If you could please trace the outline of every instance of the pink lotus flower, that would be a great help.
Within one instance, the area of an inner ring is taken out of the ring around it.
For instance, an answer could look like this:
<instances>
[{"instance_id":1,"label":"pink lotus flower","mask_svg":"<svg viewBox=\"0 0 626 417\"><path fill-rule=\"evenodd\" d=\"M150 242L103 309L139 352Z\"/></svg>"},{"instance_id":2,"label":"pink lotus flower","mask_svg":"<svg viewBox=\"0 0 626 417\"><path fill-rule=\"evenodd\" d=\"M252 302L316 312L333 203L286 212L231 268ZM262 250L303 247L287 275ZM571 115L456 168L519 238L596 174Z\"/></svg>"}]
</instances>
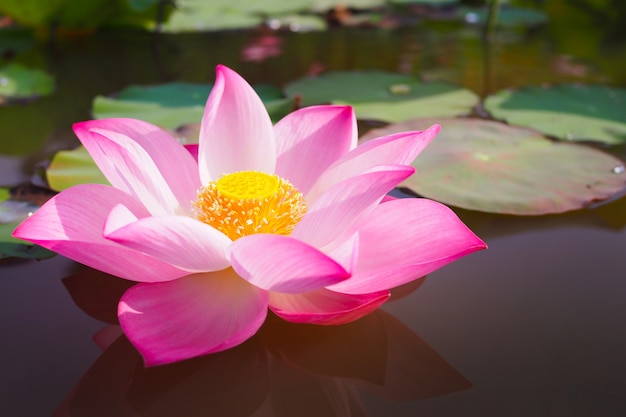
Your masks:
<instances>
[{"instance_id":1,"label":"pink lotus flower","mask_svg":"<svg viewBox=\"0 0 626 417\"><path fill-rule=\"evenodd\" d=\"M415 171L409 164L439 131L439 125L422 132L408 132L382 137L358 146L354 110L345 106L320 106L304 108L290 114L273 126L260 98L236 72L219 65L215 85L209 97L201 126L197 160L168 133L149 123L131 119L94 120L75 124L73 129L112 186L89 184L74 186L53 198L16 229L13 236L28 240L91 267L139 283L125 292L119 303L118 316L124 332L141 353L148 367L228 349L252 337L264 322L268 309L289 322L333 325L353 321L376 309L389 298L389 289L417 279L462 256L487 247L446 206L426 199L385 199L386 194Z\"/></svg>"}]
</instances>

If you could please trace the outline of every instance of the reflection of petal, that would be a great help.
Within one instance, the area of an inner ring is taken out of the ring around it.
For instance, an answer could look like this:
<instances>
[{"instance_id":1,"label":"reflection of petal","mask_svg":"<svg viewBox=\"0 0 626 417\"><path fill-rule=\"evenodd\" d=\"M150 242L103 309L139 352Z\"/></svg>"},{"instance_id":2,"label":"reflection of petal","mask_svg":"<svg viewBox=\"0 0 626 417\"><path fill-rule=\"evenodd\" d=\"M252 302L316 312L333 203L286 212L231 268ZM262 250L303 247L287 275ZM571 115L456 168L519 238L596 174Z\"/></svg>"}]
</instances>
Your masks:
<instances>
[{"instance_id":1,"label":"reflection of petal","mask_svg":"<svg viewBox=\"0 0 626 417\"><path fill-rule=\"evenodd\" d=\"M97 332L93 335L92 339L98 346L102 351L106 350L110 346L120 337L123 335L123 331L119 325L108 325Z\"/></svg>"},{"instance_id":2,"label":"reflection of petal","mask_svg":"<svg viewBox=\"0 0 626 417\"><path fill-rule=\"evenodd\" d=\"M387 302L391 302L399 300L409 295L418 290L421 286L426 280L426 277L414 280L400 286L390 289L391 295Z\"/></svg>"},{"instance_id":3,"label":"reflection of petal","mask_svg":"<svg viewBox=\"0 0 626 417\"><path fill-rule=\"evenodd\" d=\"M72 416L108 417L112 416L119 417L139 417L139 414L126 402L126 395L128 388L128 383L136 369L142 368L142 359L126 338L122 337L112 344L96 361L80 381L70 402L68 414Z\"/></svg>"},{"instance_id":4,"label":"reflection of petal","mask_svg":"<svg viewBox=\"0 0 626 417\"><path fill-rule=\"evenodd\" d=\"M469 388L472 384L451 366L411 330L388 313L378 310L377 314L387 332L388 352L386 358L386 373L384 379L384 384L373 384L361 381L354 381L358 386L378 397L391 401L405 401L436 397Z\"/></svg>"},{"instance_id":5,"label":"reflection of petal","mask_svg":"<svg viewBox=\"0 0 626 417\"><path fill-rule=\"evenodd\" d=\"M382 384L384 379L387 348L386 331L377 311L361 319L347 324L336 326L319 326L288 323L274 316L268 316L267 323L260 331L260 335L264 343L273 354L295 366L304 369L326 376L360 379L376 384Z\"/></svg>"},{"instance_id":6,"label":"reflection of petal","mask_svg":"<svg viewBox=\"0 0 626 417\"><path fill-rule=\"evenodd\" d=\"M83 377L71 395L57 411L57 416L93 417L208 416L241 417L251 415L266 400L269 386L267 356L256 337L239 346L224 352L157 368L143 368L141 357L125 337L121 337L106 350Z\"/></svg>"},{"instance_id":7,"label":"reflection of petal","mask_svg":"<svg viewBox=\"0 0 626 417\"><path fill-rule=\"evenodd\" d=\"M267 356L255 337L241 345L227 351L171 365L154 368L140 369L135 374L128 393L128 401L145 417L158 416L182 416L186 417L201 416L250 416L266 399L269 386Z\"/></svg>"},{"instance_id":8,"label":"reflection of petal","mask_svg":"<svg viewBox=\"0 0 626 417\"><path fill-rule=\"evenodd\" d=\"M270 351L282 360L297 368L325 376L349 378L359 387L363 388L379 397L394 401L413 400L438 396L468 388L472 385L413 332L392 316L381 309L361 319L343 326L327 327L296 325L282 322L275 317L268 318L268 324L261 329L260 335Z\"/></svg>"},{"instance_id":9,"label":"reflection of petal","mask_svg":"<svg viewBox=\"0 0 626 417\"><path fill-rule=\"evenodd\" d=\"M294 416L303 417L352 417L367 416L356 389L338 378L330 378L317 375L286 366L279 362L272 368L271 403L275 417L290 417Z\"/></svg>"},{"instance_id":10,"label":"reflection of petal","mask_svg":"<svg viewBox=\"0 0 626 417\"><path fill-rule=\"evenodd\" d=\"M118 321L117 315L118 303L125 291L137 283L117 278L111 275L88 267L84 267L74 274L62 280L64 285L77 306L89 315L101 321L117 325Z\"/></svg>"},{"instance_id":11,"label":"reflection of petal","mask_svg":"<svg viewBox=\"0 0 626 417\"><path fill-rule=\"evenodd\" d=\"M59 409L54 417L79 416L149 417L154 416L199 416L212 415L228 417L249 416L261 417L304 416L367 416L357 392L357 387L387 401L404 401L435 397L468 388L472 385L412 331L386 312L379 310L361 319L341 326L319 326L288 323L271 314L258 334L241 345L227 351L154 368L144 368L140 356L124 336L115 341L93 365L67 400ZM66 279L73 298L87 294L87 300L93 295L76 284L82 276L86 283L94 282L95 290L112 295L117 282L108 276L105 282L101 273L94 271L95 276L85 273ZM111 297L110 306L115 306L118 297ZM81 304L89 311L94 309L82 300ZM268 365L268 353L273 355Z\"/></svg>"}]
</instances>

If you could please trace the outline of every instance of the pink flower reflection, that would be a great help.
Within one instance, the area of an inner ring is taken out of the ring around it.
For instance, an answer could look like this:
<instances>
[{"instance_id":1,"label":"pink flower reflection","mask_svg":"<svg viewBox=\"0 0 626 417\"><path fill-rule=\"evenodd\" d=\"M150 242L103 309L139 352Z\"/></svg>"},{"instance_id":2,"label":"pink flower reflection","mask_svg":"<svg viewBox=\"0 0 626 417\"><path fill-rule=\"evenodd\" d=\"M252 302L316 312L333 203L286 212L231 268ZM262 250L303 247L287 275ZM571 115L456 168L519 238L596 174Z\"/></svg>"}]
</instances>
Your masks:
<instances>
[{"instance_id":1,"label":"pink flower reflection","mask_svg":"<svg viewBox=\"0 0 626 417\"><path fill-rule=\"evenodd\" d=\"M123 335L114 341L91 367L56 413L55 417L70 415L80 416L103 415L120 417L177 416L194 416L217 415L227 417L255 415L260 416L323 416L368 415L360 396L365 392L388 402L411 401L453 393L470 387L470 383L409 329L391 315L380 310L359 320L340 326L316 326L291 324L271 315L257 334L242 344L230 350L174 364L152 368L143 368L141 357ZM107 289L102 279L88 269L64 281L75 300L89 311L100 315L107 310L100 299L93 305L97 297L85 290L89 283L102 282L101 289L110 296L111 305L115 304L116 283ZM105 333L114 333L109 327Z\"/></svg>"},{"instance_id":2,"label":"pink flower reflection","mask_svg":"<svg viewBox=\"0 0 626 417\"><path fill-rule=\"evenodd\" d=\"M255 62L261 62L273 57L278 56L282 53L282 39L271 32L263 33L251 40L245 45L241 52L241 57L242 61Z\"/></svg>"}]
</instances>

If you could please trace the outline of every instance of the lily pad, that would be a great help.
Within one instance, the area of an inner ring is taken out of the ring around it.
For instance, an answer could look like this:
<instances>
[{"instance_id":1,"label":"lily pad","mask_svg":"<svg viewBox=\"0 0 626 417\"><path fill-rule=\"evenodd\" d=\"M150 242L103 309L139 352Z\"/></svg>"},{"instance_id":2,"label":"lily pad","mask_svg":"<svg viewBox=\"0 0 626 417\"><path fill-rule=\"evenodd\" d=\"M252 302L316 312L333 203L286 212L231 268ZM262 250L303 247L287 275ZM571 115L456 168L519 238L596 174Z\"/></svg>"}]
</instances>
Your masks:
<instances>
[{"instance_id":1,"label":"lily pad","mask_svg":"<svg viewBox=\"0 0 626 417\"><path fill-rule=\"evenodd\" d=\"M37 209L38 206L26 201L15 201L10 199L10 194L8 188L0 188L0 259L12 257L36 259L42 259L54 256L54 252L48 250L13 237L12 234L16 227L27 217L29 213Z\"/></svg>"},{"instance_id":2,"label":"lily pad","mask_svg":"<svg viewBox=\"0 0 626 417\"><path fill-rule=\"evenodd\" d=\"M168 129L174 129L182 125L199 122L202 118L207 98L212 88L212 84L196 84L178 82L151 86L130 86L118 93L113 97L98 96L94 99L92 112L95 118L128 117L143 120ZM279 118L285 115L291 109L291 101L283 96L281 91L277 87L268 85L261 85L254 87L264 102L271 116Z\"/></svg>"},{"instance_id":3,"label":"lily pad","mask_svg":"<svg viewBox=\"0 0 626 417\"><path fill-rule=\"evenodd\" d=\"M453 5L459 2L461 0L388 0L389 3L394 4L420 5L433 6L448 6Z\"/></svg>"},{"instance_id":4,"label":"lily pad","mask_svg":"<svg viewBox=\"0 0 626 417\"><path fill-rule=\"evenodd\" d=\"M130 86L112 97L97 96L93 103L93 115L97 118L126 117L134 118L150 122L166 128L172 129L182 124L199 121L202 117L206 100L213 85L192 84L179 82L152 86Z\"/></svg>"},{"instance_id":5,"label":"lily pad","mask_svg":"<svg viewBox=\"0 0 626 417\"><path fill-rule=\"evenodd\" d=\"M510 123L534 128L546 134L560 139L577 141L586 140L602 142L608 144L626 144L626 89L596 85L587 86L575 85L558 85L550 88L531 86L514 91L502 90L487 98L484 104L485 108L496 118L505 120Z\"/></svg>"},{"instance_id":6,"label":"lily pad","mask_svg":"<svg viewBox=\"0 0 626 417\"><path fill-rule=\"evenodd\" d=\"M330 10L338 6L341 6L353 9L363 10L372 9L385 6L386 2L385 0L340 0L342 1L334 0L311 0L310 2L309 10L315 12L322 13L328 10Z\"/></svg>"},{"instance_id":7,"label":"lily pad","mask_svg":"<svg viewBox=\"0 0 626 417\"><path fill-rule=\"evenodd\" d=\"M48 184L51 189L57 191L61 191L76 185L81 184L93 183L109 185L109 183L97 166L87 151L82 145L74 149L58 151L53 157L46 171L46 175ZM184 143L192 143L198 139L200 127L200 123L193 123L195 124L184 125L171 132L172 135ZM185 145L192 154L194 152L188 148L198 145ZM195 153L197 156L197 149Z\"/></svg>"},{"instance_id":8,"label":"lily pad","mask_svg":"<svg viewBox=\"0 0 626 417\"><path fill-rule=\"evenodd\" d=\"M54 78L42 70L36 69L30 69L18 64L10 64L0 69L0 103L2 97L9 99L26 99L49 95L54 89Z\"/></svg>"},{"instance_id":9,"label":"lily pad","mask_svg":"<svg viewBox=\"0 0 626 417\"><path fill-rule=\"evenodd\" d=\"M583 145L548 140L539 133L529 129L511 126L496 122L476 119L435 119L429 118L412 120L369 132L362 140L366 140L383 135L406 130L423 130L438 122L442 127L441 132L413 163L417 172L401 185L423 196L462 208L487 212L523 215L537 215L563 212L583 208L595 201L603 200L624 190L626 186L626 172L623 161L602 151Z\"/></svg>"},{"instance_id":10,"label":"lily pad","mask_svg":"<svg viewBox=\"0 0 626 417\"><path fill-rule=\"evenodd\" d=\"M547 23L549 19L548 15L544 12L536 10L518 7L507 6L501 7L498 13L498 18L496 24L503 27L516 27L523 26L528 27L539 26ZM487 23L488 15L489 12L487 7L482 8L472 7L459 7L456 11L456 15L458 19L470 24L483 25Z\"/></svg>"},{"instance_id":11,"label":"lily pad","mask_svg":"<svg viewBox=\"0 0 626 417\"><path fill-rule=\"evenodd\" d=\"M274 16L266 22L272 29L286 29L293 32L302 32L321 31L327 29L327 23L322 17L314 15L289 14L289 15Z\"/></svg>"},{"instance_id":12,"label":"lily pad","mask_svg":"<svg viewBox=\"0 0 626 417\"><path fill-rule=\"evenodd\" d=\"M479 101L479 97L470 90L442 82L425 83L412 76L379 71L349 72L329 72L317 77L307 77L291 83L284 88L288 97L301 96L303 106L327 103L352 105L359 119L368 119L397 122L418 117L442 117L469 114Z\"/></svg>"},{"instance_id":13,"label":"lily pad","mask_svg":"<svg viewBox=\"0 0 626 417\"><path fill-rule=\"evenodd\" d=\"M75 185L88 183L109 184L105 177L97 167L95 163L87 151L82 145L75 149L59 151L54 155L46 172L48 184L53 190L61 191Z\"/></svg>"},{"instance_id":14,"label":"lily pad","mask_svg":"<svg viewBox=\"0 0 626 417\"><path fill-rule=\"evenodd\" d=\"M1 28L0 26L0 56L9 57L18 52L26 50L32 47L36 44L33 33L30 29L19 27L9 27Z\"/></svg>"}]
</instances>

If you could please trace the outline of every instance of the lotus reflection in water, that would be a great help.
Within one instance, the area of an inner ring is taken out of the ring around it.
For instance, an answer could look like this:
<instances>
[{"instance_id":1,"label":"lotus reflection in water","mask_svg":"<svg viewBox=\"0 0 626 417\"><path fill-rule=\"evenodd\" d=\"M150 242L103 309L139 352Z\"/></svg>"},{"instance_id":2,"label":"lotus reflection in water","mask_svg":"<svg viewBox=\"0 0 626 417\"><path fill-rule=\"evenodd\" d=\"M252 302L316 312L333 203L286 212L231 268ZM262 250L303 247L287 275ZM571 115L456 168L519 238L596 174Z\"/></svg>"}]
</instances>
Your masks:
<instances>
[{"instance_id":1,"label":"lotus reflection in water","mask_svg":"<svg viewBox=\"0 0 626 417\"><path fill-rule=\"evenodd\" d=\"M105 350L81 379L54 415L99 416L203 416L208 415L231 416L323 416L368 415L362 399L363 395L394 403L437 397L469 388L471 383L452 367L410 329L390 314L379 310L359 320L342 326L316 326L291 324L271 314L257 334L233 349L199 358L159 367L144 368L139 354L122 334L119 326L112 325L97 334L95 338ZM87 313L100 320L115 323L115 311L119 296L131 283L112 277L89 268L84 268L76 274L63 280L74 301Z\"/></svg>"}]
</instances>

